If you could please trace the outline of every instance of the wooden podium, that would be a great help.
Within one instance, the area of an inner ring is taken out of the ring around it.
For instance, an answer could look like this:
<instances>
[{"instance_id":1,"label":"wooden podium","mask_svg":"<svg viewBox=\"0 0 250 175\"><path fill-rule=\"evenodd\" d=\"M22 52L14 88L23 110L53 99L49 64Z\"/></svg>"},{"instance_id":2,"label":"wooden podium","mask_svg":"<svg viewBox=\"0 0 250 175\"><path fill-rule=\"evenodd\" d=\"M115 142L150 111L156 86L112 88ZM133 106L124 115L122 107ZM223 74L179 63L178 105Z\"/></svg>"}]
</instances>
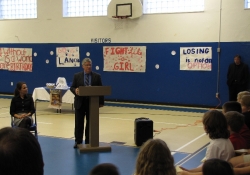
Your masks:
<instances>
[{"instance_id":1,"label":"wooden podium","mask_svg":"<svg viewBox=\"0 0 250 175\"><path fill-rule=\"evenodd\" d=\"M79 89L79 96L88 96L89 98L89 110L90 114L89 119L89 144L80 144L79 143L78 148L80 152L94 152L111 151L111 146L108 144L103 143L99 143L99 96L110 95L111 93L111 87L109 86L80 86Z\"/></svg>"}]
</instances>

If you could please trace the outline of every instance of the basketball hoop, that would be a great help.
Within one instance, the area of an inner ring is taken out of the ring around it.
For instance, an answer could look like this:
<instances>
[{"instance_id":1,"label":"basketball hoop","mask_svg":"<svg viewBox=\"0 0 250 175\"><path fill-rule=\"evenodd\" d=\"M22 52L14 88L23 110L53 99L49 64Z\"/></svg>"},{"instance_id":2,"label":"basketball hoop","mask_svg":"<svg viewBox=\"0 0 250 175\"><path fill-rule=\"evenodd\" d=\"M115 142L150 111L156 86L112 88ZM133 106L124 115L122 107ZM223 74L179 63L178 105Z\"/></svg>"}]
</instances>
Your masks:
<instances>
[{"instance_id":1,"label":"basketball hoop","mask_svg":"<svg viewBox=\"0 0 250 175\"><path fill-rule=\"evenodd\" d=\"M117 19L126 19L130 16L112 16L112 18Z\"/></svg>"}]
</instances>

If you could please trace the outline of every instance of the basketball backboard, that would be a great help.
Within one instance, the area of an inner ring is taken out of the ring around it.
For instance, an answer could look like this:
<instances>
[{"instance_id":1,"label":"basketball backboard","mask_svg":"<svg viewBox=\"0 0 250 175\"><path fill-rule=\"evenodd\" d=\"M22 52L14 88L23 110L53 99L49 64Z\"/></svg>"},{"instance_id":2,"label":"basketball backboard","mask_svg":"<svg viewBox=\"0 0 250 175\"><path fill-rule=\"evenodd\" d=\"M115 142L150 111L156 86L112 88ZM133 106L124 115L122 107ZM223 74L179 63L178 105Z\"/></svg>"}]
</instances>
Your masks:
<instances>
[{"instance_id":1,"label":"basketball backboard","mask_svg":"<svg viewBox=\"0 0 250 175\"><path fill-rule=\"evenodd\" d=\"M126 16L131 19L138 18L143 15L143 10L141 2L141 0L111 0L108 6L107 12L107 16L110 18L113 18L113 16Z\"/></svg>"}]
</instances>

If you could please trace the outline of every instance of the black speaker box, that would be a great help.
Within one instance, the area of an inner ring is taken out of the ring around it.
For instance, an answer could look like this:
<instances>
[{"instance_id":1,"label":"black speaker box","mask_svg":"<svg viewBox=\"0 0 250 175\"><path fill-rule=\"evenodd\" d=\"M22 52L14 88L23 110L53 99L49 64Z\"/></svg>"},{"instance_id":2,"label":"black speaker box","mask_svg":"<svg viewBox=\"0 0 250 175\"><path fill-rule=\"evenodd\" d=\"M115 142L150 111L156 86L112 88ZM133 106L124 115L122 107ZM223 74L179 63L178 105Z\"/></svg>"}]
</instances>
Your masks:
<instances>
[{"instance_id":1,"label":"black speaker box","mask_svg":"<svg viewBox=\"0 0 250 175\"><path fill-rule=\"evenodd\" d=\"M149 139L152 139L153 137L153 121L148 118L136 118L134 124L134 140L136 145L139 146L140 146Z\"/></svg>"}]
</instances>

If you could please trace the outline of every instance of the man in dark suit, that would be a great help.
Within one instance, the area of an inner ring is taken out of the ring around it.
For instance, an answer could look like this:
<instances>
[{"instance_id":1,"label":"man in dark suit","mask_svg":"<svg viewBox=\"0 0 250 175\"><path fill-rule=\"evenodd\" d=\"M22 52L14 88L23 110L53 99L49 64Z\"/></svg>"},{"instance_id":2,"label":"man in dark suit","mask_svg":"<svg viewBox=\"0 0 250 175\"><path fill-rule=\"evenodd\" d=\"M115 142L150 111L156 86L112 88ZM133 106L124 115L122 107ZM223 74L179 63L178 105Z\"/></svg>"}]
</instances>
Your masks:
<instances>
[{"instance_id":1,"label":"man in dark suit","mask_svg":"<svg viewBox=\"0 0 250 175\"><path fill-rule=\"evenodd\" d=\"M79 86L102 86L102 83L100 74L98 74L92 71L92 62L90 58L84 58L82 62L83 71L75 74L74 77L70 90L75 96L74 102L75 112L75 133L74 131L75 137L75 141L74 148L78 148L77 147L78 144L82 144L83 139L84 127L84 119L86 115L85 139L85 144L89 144L89 97L81 96L79 96ZM104 97L100 96L99 102L99 106L102 107L104 104Z\"/></svg>"},{"instance_id":2,"label":"man in dark suit","mask_svg":"<svg viewBox=\"0 0 250 175\"><path fill-rule=\"evenodd\" d=\"M228 69L227 78L227 83L229 90L229 101L237 101L237 95L239 92L248 90L249 76L249 74L248 65L243 63L241 60L241 59L240 55L236 55L234 58L234 63L230 64Z\"/></svg>"}]
</instances>

